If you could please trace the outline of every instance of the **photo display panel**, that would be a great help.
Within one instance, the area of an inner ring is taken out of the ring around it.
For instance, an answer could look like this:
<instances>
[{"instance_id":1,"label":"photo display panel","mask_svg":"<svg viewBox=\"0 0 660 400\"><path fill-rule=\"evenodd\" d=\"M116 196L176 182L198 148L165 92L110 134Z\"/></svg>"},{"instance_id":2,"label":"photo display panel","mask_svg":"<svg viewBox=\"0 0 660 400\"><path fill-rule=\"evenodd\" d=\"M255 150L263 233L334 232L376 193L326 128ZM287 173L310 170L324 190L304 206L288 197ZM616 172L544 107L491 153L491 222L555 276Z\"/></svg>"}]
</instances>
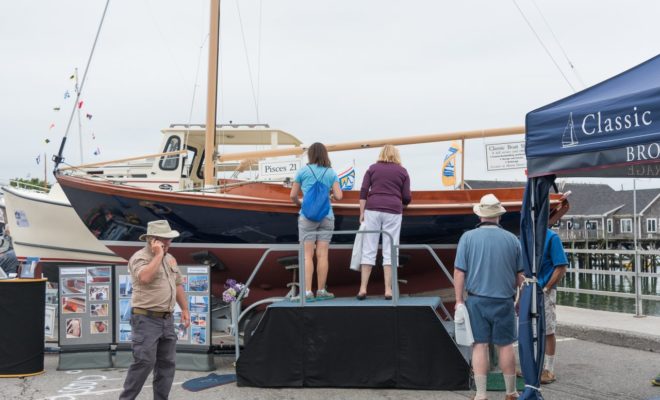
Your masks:
<instances>
[{"instance_id":1,"label":"photo display panel","mask_svg":"<svg viewBox=\"0 0 660 400\"><path fill-rule=\"evenodd\" d=\"M112 319L113 311L112 266L90 266L84 267L69 266L60 268L59 281L59 346L91 345L98 344L109 344L113 342L113 323Z\"/></svg>"},{"instance_id":2,"label":"photo display panel","mask_svg":"<svg viewBox=\"0 0 660 400\"><path fill-rule=\"evenodd\" d=\"M211 346L211 333L210 318L211 314L210 301L210 271L208 266L193 266L179 265L183 280L183 285L190 312L191 323L187 329L182 322L182 309L176 304L173 315L173 321L178 340L177 345L178 350L193 350ZM131 327L130 323L132 306L131 302L132 288L132 281L127 266L116 266L115 271L115 283L117 290L117 295L115 320L116 340L118 344L131 345Z\"/></svg>"}]
</instances>

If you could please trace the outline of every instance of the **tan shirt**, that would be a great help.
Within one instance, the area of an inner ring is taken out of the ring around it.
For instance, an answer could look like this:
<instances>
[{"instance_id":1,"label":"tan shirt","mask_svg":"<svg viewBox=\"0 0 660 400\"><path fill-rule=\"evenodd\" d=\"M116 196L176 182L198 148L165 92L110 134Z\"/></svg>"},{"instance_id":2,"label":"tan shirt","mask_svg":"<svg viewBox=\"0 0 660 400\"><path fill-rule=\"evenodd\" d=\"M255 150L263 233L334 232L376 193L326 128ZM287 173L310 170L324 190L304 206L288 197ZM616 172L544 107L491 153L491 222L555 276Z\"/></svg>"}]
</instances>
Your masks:
<instances>
[{"instance_id":1,"label":"tan shirt","mask_svg":"<svg viewBox=\"0 0 660 400\"><path fill-rule=\"evenodd\" d=\"M175 259L172 255L166 254L154 278L151 283L145 284L141 283L138 278L139 273L150 263L154 256L150 249L147 245L146 247L136 252L130 259L128 265L129 272L131 275L133 288L132 297L132 307L140 308L153 311L166 312L173 312L176 302L176 287L183 284L183 280Z\"/></svg>"}]
</instances>

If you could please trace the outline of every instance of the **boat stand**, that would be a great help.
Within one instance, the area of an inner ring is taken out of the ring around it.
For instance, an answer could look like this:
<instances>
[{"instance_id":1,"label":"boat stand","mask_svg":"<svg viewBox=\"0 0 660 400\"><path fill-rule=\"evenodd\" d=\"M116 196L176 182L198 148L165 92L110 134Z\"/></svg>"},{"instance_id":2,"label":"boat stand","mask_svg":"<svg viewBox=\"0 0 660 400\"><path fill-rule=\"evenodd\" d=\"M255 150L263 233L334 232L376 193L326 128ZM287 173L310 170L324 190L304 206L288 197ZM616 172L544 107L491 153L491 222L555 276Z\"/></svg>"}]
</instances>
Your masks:
<instances>
[{"instance_id":1,"label":"boat stand","mask_svg":"<svg viewBox=\"0 0 660 400\"><path fill-rule=\"evenodd\" d=\"M306 303L303 295L298 303L286 298L261 300L271 303L251 336L249 343L242 352L236 345L236 361L237 382L238 386L273 387L298 387L385 388L446 390L468 390L470 386L470 350L459 346L453 340L453 321L439 297L398 297L397 257L393 257L393 299L389 300L373 298L361 301L351 298L341 298ZM238 322L247 311L240 313L241 293L232 305L232 329L238 344ZM388 233L375 231L336 231L332 234ZM433 249L423 245L393 246L392 254L398 254L396 247ZM304 293L304 267L299 269L300 281L300 293ZM245 286L249 285L261 266L260 261ZM304 250L299 247L300 266L304 266ZM438 313L438 309L447 314L449 321L444 321ZM450 276L438 258L441 267Z\"/></svg>"}]
</instances>

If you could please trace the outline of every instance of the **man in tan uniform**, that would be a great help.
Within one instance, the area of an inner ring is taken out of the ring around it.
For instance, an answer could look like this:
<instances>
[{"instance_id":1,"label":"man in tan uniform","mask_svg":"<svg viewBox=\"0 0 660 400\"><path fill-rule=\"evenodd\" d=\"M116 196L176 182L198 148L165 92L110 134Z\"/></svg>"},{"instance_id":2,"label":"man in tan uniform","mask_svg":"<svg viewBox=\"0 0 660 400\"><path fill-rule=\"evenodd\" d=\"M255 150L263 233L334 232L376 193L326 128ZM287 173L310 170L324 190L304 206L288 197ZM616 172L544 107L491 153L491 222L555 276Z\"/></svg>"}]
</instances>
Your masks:
<instances>
[{"instance_id":1,"label":"man in tan uniform","mask_svg":"<svg viewBox=\"0 0 660 400\"><path fill-rule=\"evenodd\" d=\"M128 264L133 286L131 323L132 331L133 362L129 368L124 385L124 389L119 398L121 400L135 399L140 392L148 375L153 369L153 399L168 399L175 372L175 348L177 337L174 330L173 317L174 306L177 302L182 310L182 322L186 328L190 326L190 317L181 275L174 257L167 253L172 239L179 236L179 232L172 230L166 220L148 222L147 233L140 236L140 240L147 240L147 245L132 256Z\"/></svg>"}]
</instances>

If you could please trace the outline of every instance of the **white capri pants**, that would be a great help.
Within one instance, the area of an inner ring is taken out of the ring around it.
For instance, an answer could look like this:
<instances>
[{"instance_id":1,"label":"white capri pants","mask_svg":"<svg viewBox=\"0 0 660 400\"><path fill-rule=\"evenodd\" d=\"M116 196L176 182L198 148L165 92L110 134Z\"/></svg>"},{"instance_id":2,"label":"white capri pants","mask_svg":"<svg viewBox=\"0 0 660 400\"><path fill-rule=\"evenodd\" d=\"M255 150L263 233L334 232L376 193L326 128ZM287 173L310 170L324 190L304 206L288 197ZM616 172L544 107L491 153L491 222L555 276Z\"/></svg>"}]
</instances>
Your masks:
<instances>
[{"instance_id":1,"label":"white capri pants","mask_svg":"<svg viewBox=\"0 0 660 400\"><path fill-rule=\"evenodd\" d=\"M377 211L365 210L364 224L366 230L382 230L390 234L394 239L395 245L399 245L400 234L402 219L402 214L394 214ZM374 266L376 259L380 234L363 234L362 245L362 253L361 264ZM383 265L392 265L391 258L391 241L388 235L383 234L383 244L382 248L383 260Z\"/></svg>"}]
</instances>

